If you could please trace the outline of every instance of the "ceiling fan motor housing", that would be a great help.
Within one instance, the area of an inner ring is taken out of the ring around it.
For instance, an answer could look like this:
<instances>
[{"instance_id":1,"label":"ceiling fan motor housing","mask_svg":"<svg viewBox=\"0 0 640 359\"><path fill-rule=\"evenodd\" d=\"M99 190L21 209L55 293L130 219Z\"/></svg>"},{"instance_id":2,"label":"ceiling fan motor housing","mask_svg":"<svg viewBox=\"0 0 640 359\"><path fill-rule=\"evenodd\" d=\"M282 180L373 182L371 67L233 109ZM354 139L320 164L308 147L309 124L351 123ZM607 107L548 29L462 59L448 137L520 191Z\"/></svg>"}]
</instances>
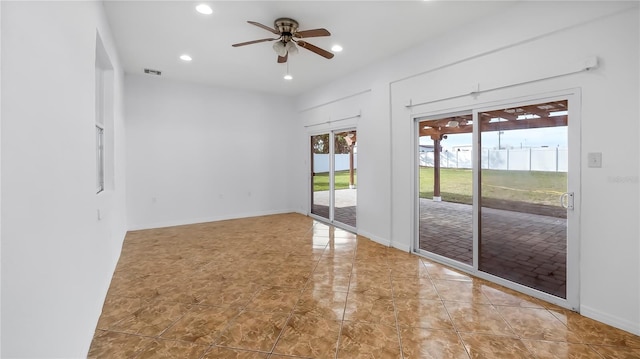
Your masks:
<instances>
[{"instance_id":1,"label":"ceiling fan motor housing","mask_svg":"<svg viewBox=\"0 0 640 359\"><path fill-rule=\"evenodd\" d=\"M298 26L298 22L292 19L288 18L280 18L275 20L274 24L280 33L282 37L282 41L286 43L292 39L293 35L297 32Z\"/></svg>"}]
</instances>

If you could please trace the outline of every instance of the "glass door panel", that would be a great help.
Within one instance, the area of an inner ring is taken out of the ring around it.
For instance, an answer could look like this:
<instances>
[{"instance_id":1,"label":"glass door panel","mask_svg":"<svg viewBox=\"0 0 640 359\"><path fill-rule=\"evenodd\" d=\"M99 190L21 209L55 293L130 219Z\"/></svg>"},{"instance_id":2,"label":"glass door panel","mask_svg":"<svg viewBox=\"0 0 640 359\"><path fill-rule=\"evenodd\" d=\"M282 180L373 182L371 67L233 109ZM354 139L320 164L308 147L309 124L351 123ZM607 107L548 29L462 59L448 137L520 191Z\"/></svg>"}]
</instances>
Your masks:
<instances>
[{"instance_id":1,"label":"glass door panel","mask_svg":"<svg viewBox=\"0 0 640 359\"><path fill-rule=\"evenodd\" d=\"M311 136L311 213L329 220L330 216L330 139L330 134L323 134L319 135Z\"/></svg>"},{"instance_id":2,"label":"glass door panel","mask_svg":"<svg viewBox=\"0 0 640 359\"><path fill-rule=\"evenodd\" d=\"M419 203L418 248L468 265L473 265L473 206L472 137L473 125L471 113L464 113L453 116L439 117L434 119L426 118L419 120L419 179Z\"/></svg>"},{"instance_id":3,"label":"glass door panel","mask_svg":"<svg viewBox=\"0 0 640 359\"><path fill-rule=\"evenodd\" d=\"M354 228L356 227L356 217L357 195L356 187L357 171L357 135L355 130L339 132L334 133L334 208L334 220Z\"/></svg>"},{"instance_id":4,"label":"glass door panel","mask_svg":"<svg viewBox=\"0 0 640 359\"><path fill-rule=\"evenodd\" d=\"M478 269L482 271L561 298L567 298L567 209L572 197L567 195L568 150L568 102L564 100L478 112L480 124L480 215Z\"/></svg>"}]
</instances>

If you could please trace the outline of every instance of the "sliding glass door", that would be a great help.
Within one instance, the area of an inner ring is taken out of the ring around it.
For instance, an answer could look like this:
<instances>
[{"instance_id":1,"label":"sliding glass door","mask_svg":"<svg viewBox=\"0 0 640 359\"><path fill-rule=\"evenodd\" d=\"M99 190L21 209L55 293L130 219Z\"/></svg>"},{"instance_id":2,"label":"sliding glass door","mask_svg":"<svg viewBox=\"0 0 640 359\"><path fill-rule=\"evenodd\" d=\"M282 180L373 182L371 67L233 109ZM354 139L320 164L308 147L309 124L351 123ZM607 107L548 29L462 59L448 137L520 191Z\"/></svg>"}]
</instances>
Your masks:
<instances>
[{"instance_id":1,"label":"sliding glass door","mask_svg":"<svg viewBox=\"0 0 640 359\"><path fill-rule=\"evenodd\" d=\"M416 118L418 145L416 158L417 166L417 202L416 251L436 260L501 283L510 283L514 288L546 298L555 298L569 307L577 307L578 296L577 291L577 236L570 231L577 220L573 191L577 192L578 182L569 178L576 178L579 167L579 153L569 150L578 144L579 130L577 123L571 128L568 96L550 100L524 102L502 106L479 108L472 111Z\"/></svg>"},{"instance_id":2,"label":"sliding glass door","mask_svg":"<svg viewBox=\"0 0 640 359\"><path fill-rule=\"evenodd\" d=\"M331 151L330 138L330 134L322 134L311 136L311 206L310 213L326 220L331 219L330 212L331 203L330 198L330 166L329 155Z\"/></svg>"},{"instance_id":3,"label":"sliding glass door","mask_svg":"<svg viewBox=\"0 0 640 359\"><path fill-rule=\"evenodd\" d=\"M484 111L480 112L480 197L479 270L561 298L566 299L567 263L567 225L568 173L568 103L564 100Z\"/></svg>"},{"instance_id":4,"label":"sliding glass door","mask_svg":"<svg viewBox=\"0 0 640 359\"><path fill-rule=\"evenodd\" d=\"M430 118L424 118L419 121L419 161L418 165L419 195L419 205L418 248L468 265L472 265L473 255L472 170L471 144L472 116L470 112Z\"/></svg>"},{"instance_id":5,"label":"sliding glass door","mask_svg":"<svg viewBox=\"0 0 640 359\"><path fill-rule=\"evenodd\" d=\"M355 230L356 226L357 192L357 132L353 129L348 130L332 131L328 133L311 136L311 214L319 217L329 222L348 229Z\"/></svg>"}]
</instances>

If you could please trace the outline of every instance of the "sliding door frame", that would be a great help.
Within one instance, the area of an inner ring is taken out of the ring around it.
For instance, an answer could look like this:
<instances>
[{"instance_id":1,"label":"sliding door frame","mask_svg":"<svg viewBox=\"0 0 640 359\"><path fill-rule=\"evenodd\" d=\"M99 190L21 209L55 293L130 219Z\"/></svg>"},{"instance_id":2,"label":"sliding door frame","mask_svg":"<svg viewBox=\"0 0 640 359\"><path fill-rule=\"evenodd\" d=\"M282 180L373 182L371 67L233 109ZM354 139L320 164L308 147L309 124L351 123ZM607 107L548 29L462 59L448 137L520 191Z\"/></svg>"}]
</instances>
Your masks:
<instances>
[{"instance_id":1,"label":"sliding door frame","mask_svg":"<svg viewBox=\"0 0 640 359\"><path fill-rule=\"evenodd\" d=\"M348 231L353 233L357 233L357 219L356 222L356 227L335 220L335 141L337 133L352 131L358 132L357 126L336 127L315 132L308 132L307 135L310 160L309 177L309 193L307 198L312 199L314 192L314 183L313 168L314 164L313 155L313 144L311 140L312 136L329 135L329 151L328 155L329 163L329 217L327 218L312 213L313 205L313 201L310 199L308 212L310 217ZM356 203L356 219L357 217L357 201ZM356 182L355 191L358 187Z\"/></svg>"},{"instance_id":2,"label":"sliding door frame","mask_svg":"<svg viewBox=\"0 0 640 359\"><path fill-rule=\"evenodd\" d=\"M414 156L413 175L413 231L414 239L411 244L411 251L434 261L531 296L579 312L580 300L580 256L581 160L581 89L574 88L555 92L475 104L448 109L422 113L412 115L413 127L412 145ZM564 299L490 274L479 270L480 210L480 175L481 167L480 130L479 113L486 111L567 99L570 116L567 134L569 152L567 190L574 193L573 210L567 210L566 299ZM432 118L443 117L462 112L473 113L473 131L472 138L474 154L472 159L473 187L473 266L446 257L419 249L420 206L419 201L419 121L427 116Z\"/></svg>"}]
</instances>

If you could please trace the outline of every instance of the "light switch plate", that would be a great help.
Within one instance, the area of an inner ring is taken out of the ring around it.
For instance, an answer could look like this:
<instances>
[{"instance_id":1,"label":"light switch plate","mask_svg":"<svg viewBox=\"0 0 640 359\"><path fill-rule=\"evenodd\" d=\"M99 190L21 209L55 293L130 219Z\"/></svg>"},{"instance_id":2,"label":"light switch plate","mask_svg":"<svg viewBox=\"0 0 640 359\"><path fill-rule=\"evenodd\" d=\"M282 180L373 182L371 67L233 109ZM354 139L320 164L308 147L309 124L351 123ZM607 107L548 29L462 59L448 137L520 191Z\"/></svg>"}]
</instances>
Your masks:
<instances>
[{"instance_id":1,"label":"light switch plate","mask_svg":"<svg viewBox=\"0 0 640 359\"><path fill-rule=\"evenodd\" d=\"M591 168L601 168L602 166L602 153L600 152L597 152L593 153L588 153L587 159L588 161L588 167Z\"/></svg>"}]
</instances>

